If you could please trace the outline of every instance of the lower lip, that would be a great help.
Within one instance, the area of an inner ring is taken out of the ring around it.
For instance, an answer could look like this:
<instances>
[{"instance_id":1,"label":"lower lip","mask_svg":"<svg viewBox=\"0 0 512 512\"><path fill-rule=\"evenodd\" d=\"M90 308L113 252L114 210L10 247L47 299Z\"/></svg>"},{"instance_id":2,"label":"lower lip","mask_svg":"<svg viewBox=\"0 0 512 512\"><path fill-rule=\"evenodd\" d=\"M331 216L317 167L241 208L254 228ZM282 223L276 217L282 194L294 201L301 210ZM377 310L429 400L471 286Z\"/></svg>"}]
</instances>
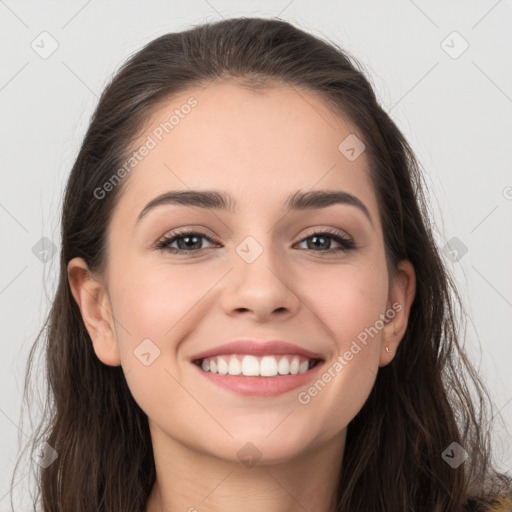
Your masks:
<instances>
[{"instance_id":1,"label":"lower lip","mask_svg":"<svg viewBox=\"0 0 512 512\"><path fill-rule=\"evenodd\" d=\"M319 362L310 370L302 374L270 377L250 377L244 376L222 375L204 371L198 366L192 363L201 374L211 382L218 386L245 396L274 397L290 391L307 384L311 380L317 375L323 363Z\"/></svg>"}]
</instances>

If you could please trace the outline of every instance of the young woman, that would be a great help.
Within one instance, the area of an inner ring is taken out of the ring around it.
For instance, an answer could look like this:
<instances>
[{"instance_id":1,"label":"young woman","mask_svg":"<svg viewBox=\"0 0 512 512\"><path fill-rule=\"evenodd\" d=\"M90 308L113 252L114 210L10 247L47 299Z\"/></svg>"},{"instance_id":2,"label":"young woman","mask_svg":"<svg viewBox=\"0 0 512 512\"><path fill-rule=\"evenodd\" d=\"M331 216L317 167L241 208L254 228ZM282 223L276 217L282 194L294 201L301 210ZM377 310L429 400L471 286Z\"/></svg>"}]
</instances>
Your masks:
<instances>
[{"instance_id":1,"label":"young woman","mask_svg":"<svg viewBox=\"0 0 512 512\"><path fill-rule=\"evenodd\" d=\"M462 304L433 239L420 169L405 138L379 104L366 77L341 49L279 20L240 17L158 37L130 59L104 90L70 175L63 203L61 269L56 296L45 328L48 392L47 415L35 434L33 448L40 450L38 464L39 500L44 512L293 511L324 512L453 512L512 510L510 479L493 469L485 410L486 390L461 348L458 315Z\"/></svg>"}]
</instances>

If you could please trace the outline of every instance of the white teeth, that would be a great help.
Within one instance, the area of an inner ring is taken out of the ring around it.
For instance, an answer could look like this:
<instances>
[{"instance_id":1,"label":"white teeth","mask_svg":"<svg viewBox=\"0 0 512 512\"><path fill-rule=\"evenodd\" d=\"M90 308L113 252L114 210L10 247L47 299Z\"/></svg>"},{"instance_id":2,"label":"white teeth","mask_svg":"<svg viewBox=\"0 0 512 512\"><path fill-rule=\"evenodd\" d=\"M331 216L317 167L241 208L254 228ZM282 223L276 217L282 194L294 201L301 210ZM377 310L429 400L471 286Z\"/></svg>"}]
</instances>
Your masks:
<instances>
[{"instance_id":1,"label":"white teeth","mask_svg":"<svg viewBox=\"0 0 512 512\"><path fill-rule=\"evenodd\" d=\"M287 358L283 357L279 362L278 369L279 374L281 375L285 375L291 373L289 372L290 368L290 364Z\"/></svg>"},{"instance_id":2,"label":"white teeth","mask_svg":"<svg viewBox=\"0 0 512 512\"><path fill-rule=\"evenodd\" d=\"M235 375L273 377L280 375L295 375L307 372L310 366L310 360L294 355L272 356L266 356L258 357L251 355L226 355L202 359L201 366L204 371L212 373L217 373L221 375Z\"/></svg>"},{"instance_id":3,"label":"white teeth","mask_svg":"<svg viewBox=\"0 0 512 512\"><path fill-rule=\"evenodd\" d=\"M299 374L303 373L307 371L309 367L309 362L307 361L303 361L299 366Z\"/></svg>"},{"instance_id":4,"label":"white teeth","mask_svg":"<svg viewBox=\"0 0 512 512\"><path fill-rule=\"evenodd\" d=\"M217 361L217 370L220 375L226 375L228 372L228 364L224 358L220 357L219 357Z\"/></svg>"},{"instance_id":5,"label":"white teeth","mask_svg":"<svg viewBox=\"0 0 512 512\"><path fill-rule=\"evenodd\" d=\"M235 357L231 357L229 361L229 365L228 370L229 375L240 375L242 371L240 361Z\"/></svg>"},{"instance_id":6,"label":"white teeth","mask_svg":"<svg viewBox=\"0 0 512 512\"><path fill-rule=\"evenodd\" d=\"M298 357L294 357L290 364L290 373L293 375L295 375L299 373L300 366L299 359Z\"/></svg>"},{"instance_id":7,"label":"white teeth","mask_svg":"<svg viewBox=\"0 0 512 512\"><path fill-rule=\"evenodd\" d=\"M262 358L260 365L260 376L273 376L277 375L278 371L278 366L275 357L271 356L266 356ZM306 365L308 365L308 361L306 361Z\"/></svg>"},{"instance_id":8,"label":"white teeth","mask_svg":"<svg viewBox=\"0 0 512 512\"><path fill-rule=\"evenodd\" d=\"M248 376L256 376L260 375L260 370L259 363L258 359L254 356L250 355L245 355L242 361L241 369L243 375Z\"/></svg>"}]
</instances>

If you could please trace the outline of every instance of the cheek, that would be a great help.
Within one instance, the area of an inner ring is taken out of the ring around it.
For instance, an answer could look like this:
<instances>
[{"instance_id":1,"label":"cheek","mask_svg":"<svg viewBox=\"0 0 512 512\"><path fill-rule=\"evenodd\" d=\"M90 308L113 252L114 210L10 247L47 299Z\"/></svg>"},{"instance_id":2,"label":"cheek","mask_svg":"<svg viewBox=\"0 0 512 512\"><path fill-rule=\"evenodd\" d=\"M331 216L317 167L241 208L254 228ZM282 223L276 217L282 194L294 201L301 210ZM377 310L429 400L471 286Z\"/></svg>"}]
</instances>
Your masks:
<instances>
[{"instance_id":1,"label":"cheek","mask_svg":"<svg viewBox=\"0 0 512 512\"><path fill-rule=\"evenodd\" d=\"M379 320L381 314L384 313L387 300L387 280L379 266L347 265L314 274L309 278L309 282L304 287L308 292L305 298L309 307L315 313L316 319L322 323L327 337L336 342L338 353L342 353L350 347L351 341L359 338L365 338L362 334Z\"/></svg>"},{"instance_id":2,"label":"cheek","mask_svg":"<svg viewBox=\"0 0 512 512\"><path fill-rule=\"evenodd\" d=\"M121 361L129 388L135 400L148 416L163 424L168 420L170 407L174 404L179 404L180 412L188 418L196 417L199 425L202 411L197 411L183 387L179 384L183 379L183 368L176 360L180 343L197 326L198 318L204 316L207 310L212 306L205 294L218 280L218 275L212 272L202 273L192 270L192 266L174 267L172 271L164 264L149 266L130 264L126 261L124 267L120 264L111 275L111 294L116 319L124 328L117 328Z\"/></svg>"},{"instance_id":3,"label":"cheek","mask_svg":"<svg viewBox=\"0 0 512 512\"><path fill-rule=\"evenodd\" d=\"M197 308L201 309L200 303L206 292L215 282L218 278L210 272L208 277L203 273L192 270L192 266L175 267L175 271L170 271L163 265L156 265L148 267L141 265L133 265L129 272L123 273L121 267L112 277L113 289L112 296L115 307L115 312L119 320L130 334L131 343L138 343L145 338L154 339L159 346L169 348L172 344L172 340L178 338L183 324L187 322L187 317L192 317L197 314Z\"/></svg>"},{"instance_id":4,"label":"cheek","mask_svg":"<svg viewBox=\"0 0 512 512\"><path fill-rule=\"evenodd\" d=\"M308 306L315 312L316 321L322 324L317 331L319 336L323 334L331 340L332 359L326 362L316 381L299 396L299 401L304 407L304 413L314 425L312 428L325 429L332 434L345 426L359 411L369 396L377 375L380 352L380 340L383 324L380 316L385 313L387 297L387 280L385 269L376 266L352 266L338 269L324 275L318 274L311 280Z\"/></svg>"}]
</instances>

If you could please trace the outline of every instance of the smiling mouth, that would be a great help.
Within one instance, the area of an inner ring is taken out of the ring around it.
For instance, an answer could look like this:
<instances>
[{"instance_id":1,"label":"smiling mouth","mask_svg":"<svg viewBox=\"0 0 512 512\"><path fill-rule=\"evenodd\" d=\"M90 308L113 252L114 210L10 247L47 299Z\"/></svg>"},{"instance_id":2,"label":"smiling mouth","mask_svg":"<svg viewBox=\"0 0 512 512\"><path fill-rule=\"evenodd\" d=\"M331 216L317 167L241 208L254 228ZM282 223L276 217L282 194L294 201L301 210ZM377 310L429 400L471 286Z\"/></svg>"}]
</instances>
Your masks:
<instances>
[{"instance_id":1,"label":"smiling mouth","mask_svg":"<svg viewBox=\"0 0 512 512\"><path fill-rule=\"evenodd\" d=\"M323 361L319 359L309 359L299 355L271 355L259 356L239 354L230 354L199 359L192 362L207 373L245 377L282 377L292 375L299 375L307 372Z\"/></svg>"}]
</instances>

